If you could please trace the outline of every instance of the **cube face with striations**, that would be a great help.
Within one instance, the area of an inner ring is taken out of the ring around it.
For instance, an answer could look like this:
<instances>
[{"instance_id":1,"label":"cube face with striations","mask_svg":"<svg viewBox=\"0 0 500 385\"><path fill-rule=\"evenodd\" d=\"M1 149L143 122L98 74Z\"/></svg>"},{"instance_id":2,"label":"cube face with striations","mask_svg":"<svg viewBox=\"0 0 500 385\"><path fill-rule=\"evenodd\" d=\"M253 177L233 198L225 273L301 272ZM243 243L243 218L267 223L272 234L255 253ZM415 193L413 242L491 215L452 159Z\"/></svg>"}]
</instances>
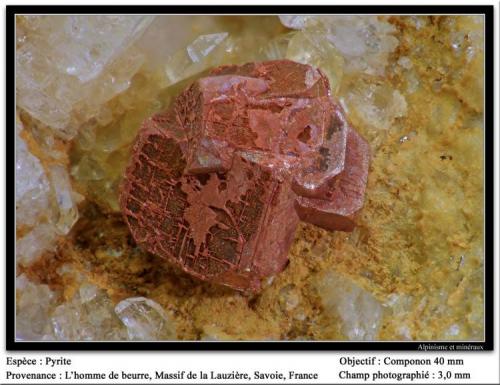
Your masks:
<instances>
[{"instance_id":1,"label":"cube face with striations","mask_svg":"<svg viewBox=\"0 0 500 385\"><path fill-rule=\"evenodd\" d=\"M214 281L238 289L255 291L259 289L261 277L274 274L282 270L287 262L287 255L298 220L294 207L295 195L291 188L290 175L273 167L278 163L261 162L259 158L240 152L233 157L231 169L227 173L186 174L187 141L182 131L175 128L175 117L166 115L149 119L144 123L140 136L134 146L132 159L123 183L120 200L126 220L137 243L150 252L169 259L191 274L201 279Z\"/></svg>"},{"instance_id":2,"label":"cube face with striations","mask_svg":"<svg viewBox=\"0 0 500 385\"><path fill-rule=\"evenodd\" d=\"M330 230L352 230L353 216L362 206L369 159L369 147L347 122L340 107L331 100L328 82L320 71L309 66L285 60L215 68L208 77L199 79L179 95L169 110L146 120L139 133L121 188L120 203L127 223L137 243L152 253L168 259L196 277L242 290L259 291L261 278L278 273L285 268L299 218Z\"/></svg>"}]
</instances>

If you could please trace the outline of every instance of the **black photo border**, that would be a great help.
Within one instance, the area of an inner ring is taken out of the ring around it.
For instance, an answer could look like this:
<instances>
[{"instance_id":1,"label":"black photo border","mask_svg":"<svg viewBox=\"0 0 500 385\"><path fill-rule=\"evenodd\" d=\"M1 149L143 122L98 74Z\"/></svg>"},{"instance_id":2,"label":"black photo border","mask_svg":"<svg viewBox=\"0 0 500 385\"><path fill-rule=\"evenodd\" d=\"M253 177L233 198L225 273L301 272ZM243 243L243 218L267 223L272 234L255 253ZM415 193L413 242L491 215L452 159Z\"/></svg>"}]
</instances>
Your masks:
<instances>
[{"instance_id":1,"label":"black photo border","mask_svg":"<svg viewBox=\"0 0 500 385\"><path fill-rule=\"evenodd\" d=\"M494 155L494 28L493 23L494 5L421 5L379 5L336 6L332 5L256 5L136 6L52 6L14 5L6 7L6 142L6 195L5 210L6 248L5 252L6 274L6 351L99 351L103 350L193 351L225 350L268 351L422 351L427 350L436 353L448 352L493 351L494 311ZM275 14L406 14L480 14L485 16L485 60L484 157L485 218L484 271L485 277L484 296L485 340L477 342L435 341L303 341L237 341L233 342L189 341L130 342L109 341L83 342L48 341L32 342L15 340L15 138L14 130L15 116L15 14L83 14Z\"/></svg>"}]
</instances>

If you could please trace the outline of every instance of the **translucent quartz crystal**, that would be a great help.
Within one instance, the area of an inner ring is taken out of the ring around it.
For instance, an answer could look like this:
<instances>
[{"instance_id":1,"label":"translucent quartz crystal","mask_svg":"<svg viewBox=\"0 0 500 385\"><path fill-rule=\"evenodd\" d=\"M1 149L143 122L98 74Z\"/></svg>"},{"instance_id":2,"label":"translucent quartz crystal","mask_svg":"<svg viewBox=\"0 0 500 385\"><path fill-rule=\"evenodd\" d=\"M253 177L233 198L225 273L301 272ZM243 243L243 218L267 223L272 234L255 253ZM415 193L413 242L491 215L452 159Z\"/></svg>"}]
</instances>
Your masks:
<instances>
[{"instance_id":1,"label":"translucent quartz crystal","mask_svg":"<svg viewBox=\"0 0 500 385\"><path fill-rule=\"evenodd\" d=\"M393 293L391 293L383 304L384 310L389 318L396 320L399 326L397 330L398 336L401 340L413 340L411 322L407 322L411 317L411 311L415 301L413 297L408 295Z\"/></svg>"},{"instance_id":2,"label":"translucent quartz crystal","mask_svg":"<svg viewBox=\"0 0 500 385\"><path fill-rule=\"evenodd\" d=\"M222 28L216 18L205 17L192 22L198 32L190 42L170 56L165 66L165 73L169 83L174 84L182 80L209 69L224 64L238 64L253 61L261 61L273 58L268 56L269 34L276 35L280 29L279 25L273 17L260 18L252 16L247 18L235 17L233 22L226 22ZM181 42L186 36L185 30L180 28ZM260 19L257 23L248 22L251 19ZM285 58L281 54L279 58Z\"/></svg>"},{"instance_id":3,"label":"translucent quartz crystal","mask_svg":"<svg viewBox=\"0 0 500 385\"><path fill-rule=\"evenodd\" d=\"M344 70L344 59L332 43L326 39L322 31L315 28L311 28L295 33L289 41L286 53L286 58L301 63L310 65L319 68L328 77L333 94L335 94L341 82Z\"/></svg>"},{"instance_id":4,"label":"translucent quartz crystal","mask_svg":"<svg viewBox=\"0 0 500 385\"><path fill-rule=\"evenodd\" d=\"M327 26L328 30L327 38L334 43L337 48L346 58L346 72L363 72L374 75L384 75L388 59L390 53L394 52L399 43L397 38L392 35L396 32L395 27L379 17L375 16L370 17L362 16L345 16L340 19L339 18L330 16L325 18L324 22Z\"/></svg>"},{"instance_id":5,"label":"translucent quartz crystal","mask_svg":"<svg viewBox=\"0 0 500 385\"><path fill-rule=\"evenodd\" d=\"M150 299L142 297L132 297L124 300L117 304L115 308L115 312L127 328L128 336L129 340L171 340L176 339L176 330L173 322L160 305Z\"/></svg>"},{"instance_id":6,"label":"translucent quartz crystal","mask_svg":"<svg viewBox=\"0 0 500 385\"><path fill-rule=\"evenodd\" d=\"M80 162L75 165L72 170L71 173L74 177L81 181L92 181L101 180L105 177L105 173L100 164L93 158L88 155L84 155L81 159Z\"/></svg>"},{"instance_id":7,"label":"translucent quartz crystal","mask_svg":"<svg viewBox=\"0 0 500 385\"><path fill-rule=\"evenodd\" d=\"M26 226L31 229L21 237L16 240L16 259L19 264L29 265L45 251L54 247L58 236L67 234L78 219L77 200L78 195L72 189L66 169L60 165L52 165L50 175L50 187L43 185L43 190L38 191L44 195L38 195L36 200L31 198L34 191L32 190L16 203L16 228L22 228ZM27 175L19 172L16 178L16 183Z\"/></svg>"},{"instance_id":8,"label":"translucent quartz crystal","mask_svg":"<svg viewBox=\"0 0 500 385\"><path fill-rule=\"evenodd\" d=\"M382 18L375 16L347 16L338 15L334 16L279 16L282 23L288 27L301 30L300 34L309 31L319 39L332 43L345 59L344 71L349 73L360 72L376 75L383 75L389 54L395 50L399 41L392 35L397 31L394 27Z\"/></svg>"},{"instance_id":9,"label":"translucent quartz crystal","mask_svg":"<svg viewBox=\"0 0 500 385\"><path fill-rule=\"evenodd\" d=\"M16 278L16 340L50 340L54 339L49 316L57 298L56 294L46 285L41 285L30 282L23 273Z\"/></svg>"},{"instance_id":10,"label":"translucent quartz crystal","mask_svg":"<svg viewBox=\"0 0 500 385\"><path fill-rule=\"evenodd\" d=\"M70 16L61 21L60 29L52 29L57 22L54 18L42 20L51 24L51 30L48 34L48 41L59 42L66 38L61 35L61 31L71 38L71 44L66 45L58 44L54 49L58 59L55 63L58 70L77 77L83 83L97 77L106 65L111 62L113 58L121 53L131 42L130 38L143 30L151 21L151 17L130 17L97 15L91 18L78 16Z\"/></svg>"},{"instance_id":11,"label":"translucent quartz crystal","mask_svg":"<svg viewBox=\"0 0 500 385\"><path fill-rule=\"evenodd\" d=\"M483 25L484 21L482 16L475 17L473 16L460 16L455 18L451 18L446 21L446 24L450 26L453 32L449 33L449 42L456 56L459 57L465 54L466 56L467 62L469 62L475 54L484 50L484 32Z\"/></svg>"},{"instance_id":12,"label":"translucent quartz crystal","mask_svg":"<svg viewBox=\"0 0 500 385\"><path fill-rule=\"evenodd\" d=\"M40 223L33 228L32 230L22 237L16 240L16 262L23 265L29 265L33 262L45 251L53 247L58 237L58 233L56 227L50 223Z\"/></svg>"},{"instance_id":13,"label":"translucent quartz crystal","mask_svg":"<svg viewBox=\"0 0 500 385\"><path fill-rule=\"evenodd\" d=\"M22 136L24 128L21 120L17 114L16 117L16 229L22 230L22 235L16 241L16 261L23 265L28 265L44 252L54 246L58 236L67 234L78 218L77 202L79 197L72 189L66 167L60 164L54 163L46 171L38 158L30 152L28 147Z\"/></svg>"},{"instance_id":14,"label":"translucent quartz crystal","mask_svg":"<svg viewBox=\"0 0 500 385\"><path fill-rule=\"evenodd\" d=\"M76 134L79 124L98 114L100 105L128 87L130 78L143 62L143 56L129 47L153 20L151 16L109 16L30 16L18 17L16 25L17 42L16 53L16 78L17 104L37 119L51 127L61 138L70 139Z\"/></svg>"},{"instance_id":15,"label":"translucent quartz crystal","mask_svg":"<svg viewBox=\"0 0 500 385\"><path fill-rule=\"evenodd\" d=\"M65 279L80 284L71 300L58 304L59 293L53 291L46 285L37 284L32 282L23 274L16 278L16 339L21 340L53 340L78 341L119 340L147 340L176 339L175 326L171 320L161 307L155 302L144 297L124 299L115 307L105 291L86 281L86 277L69 264L65 264L56 272Z\"/></svg>"},{"instance_id":16,"label":"translucent quartz crystal","mask_svg":"<svg viewBox=\"0 0 500 385\"><path fill-rule=\"evenodd\" d=\"M187 46L186 51L190 58L193 63L199 62L217 47L228 35L227 33L220 33L214 34L204 35L197 37L191 44Z\"/></svg>"},{"instance_id":17,"label":"translucent quartz crystal","mask_svg":"<svg viewBox=\"0 0 500 385\"><path fill-rule=\"evenodd\" d=\"M294 29L303 29L306 25L307 21L314 17L315 16L305 15L279 15L279 18L283 25L284 25L289 28Z\"/></svg>"},{"instance_id":18,"label":"translucent quartz crystal","mask_svg":"<svg viewBox=\"0 0 500 385\"><path fill-rule=\"evenodd\" d=\"M89 302L93 300L98 296L99 292L99 288L97 286L87 283L85 283L80 286L79 290L79 294L81 303L85 303Z\"/></svg>"},{"instance_id":19,"label":"translucent quartz crystal","mask_svg":"<svg viewBox=\"0 0 500 385\"><path fill-rule=\"evenodd\" d=\"M192 15L158 15L146 30L142 36L137 40L136 45L146 57L145 67L150 71L154 71L159 68L164 68L165 64L173 54L189 45L198 35L207 34L218 31L213 18L209 17ZM165 37L176 37L170 38L166 42Z\"/></svg>"},{"instance_id":20,"label":"translucent quartz crystal","mask_svg":"<svg viewBox=\"0 0 500 385\"><path fill-rule=\"evenodd\" d=\"M223 43L230 34L226 32L212 34L202 35L198 37L185 48L180 50L173 55L167 63L165 69L168 80L173 84L218 64L221 57L219 50L224 49Z\"/></svg>"},{"instance_id":21,"label":"translucent quartz crystal","mask_svg":"<svg viewBox=\"0 0 500 385\"><path fill-rule=\"evenodd\" d=\"M105 292L99 289L95 286L87 283L83 283L72 299L56 307L51 316L51 320L55 336L58 340L71 341L117 340L122 340L126 339L126 334L125 329L119 319L114 312L113 304Z\"/></svg>"},{"instance_id":22,"label":"translucent quartz crystal","mask_svg":"<svg viewBox=\"0 0 500 385\"><path fill-rule=\"evenodd\" d=\"M31 154L28 149L25 142L20 135L23 129L23 125L17 114L16 116L16 176L15 180L16 198L16 226L34 226L48 208L49 204L49 182L44 170L38 158Z\"/></svg>"},{"instance_id":23,"label":"translucent quartz crystal","mask_svg":"<svg viewBox=\"0 0 500 385\"><path fill-rule=\"evenodd\" d=\"M378 331L382 318L382 306L371 294L360 287L350 279L342 275L335 272L328 272L318 280L317 286L325 311L333 316L339 317L342 323L342 331L349 340L376 340Z\"/></svg>"},{"instance_id":24,"label":"translucent quartz crystal","mask_svg":"<svg viewBox=\"0 0 500 385\"><path fill-rule=\"evenodd\" d=\"M340 95L341 103L348 114L356 114L363 125L381 130L388 130L392 125L395 119L406 115L407 111L407 105L405 97L397 90L395 90L387 83L376 77L364 76L344 83Z\"/></svg>"},{"instance_id":25,"label":"translucent quartz crystal","mask_svg":"<svg viewBox=\"0 0 500 385\"><path fill-rule=\"evenodd\" d=\"M62 141L58 139L53 129L42 122L36 119L23 110L19 109L21 119L27 132L29 132L30 137L34 141L30 141L31 145L35 145L37 149L36 150L37 156L44 154L43 155L43 159L51 158L49 163L53 163L52 160L56 162L66 164L67 158L66 149L61 145Z\"/></svg>"},{"instance_id":26,"label":"translucent quartz crystal","mask_svg":"<svg viewBox=\"0 0 500 385\"><path fill-rule=\"evenodd\" d=\"M81 284L85 281L85 277L82 273L81 271L77 270L73 264L68 262L67 262L58 267L56 271L59 276L60 276L67 281L70 281L75 283L76 284Z\"/></svg>"},{"instance_id":27,"label":"translucent quartz crystal","mask_svg":"<svg viewBox=\"0 0 500 385\"><path fill-rule=\"evenodd\" d=\"M296 34L293 32L284 35L280 35L272 39L261 49L265 60L275 60L282 59L287 57L287 52L290 41ZM303 64L308 64L307 62Z\"/></svg>"},{"instance_id":28,"label":"translucent quartz crystal","mask_svg":"<svg viewBox=\"0 0 500 385\"><path fill-rule=\"evenodd\" d=\"M70 179L65 167L61 165L54 165L50 167L50 173L49 173L54 195L57 205L57 216L55 221L55 225L60 234L67 234L77 220L78 218L78 210L76 206L77 203L75 195L72 190Z\"/></svg>"},{"instance_id":29,"label":"translucent quartz crystal","mask_svg":"<svg viewBox=\"0 0 500 385\"><path fill-rule=\"evenodd\" d=\"M16 241L16 258L18 263L28 265L46 250L54 246L57 236L61 234L67 234L78 218L77 203L77 196L73 191L65 166L58 164L53 164L46 173L39 159L30 152L22 136L23 125L20 119L16 114L16 225L16 229L28 230Z\"/></svg>"},{"instance_id":30,"label":"translucent quartz crystal","mask_svg":"<svg viewBox=\"0 0 500 385\"><path fill-rule=\"evenodd\" d=\"M465 63L458 70L449 73L455 84L453 88L458 92L460 100L463 101L470 107L478 113L482 113L484 102L484 77L476 74L478 68L482 68L484 60L484 21L482 16L457 16L448 20L447 23L453 33L449 35L450 45L452 47L458 63L464 58ZM462 31L466 32L464 35Z\"/></svg>"}]
</instances>

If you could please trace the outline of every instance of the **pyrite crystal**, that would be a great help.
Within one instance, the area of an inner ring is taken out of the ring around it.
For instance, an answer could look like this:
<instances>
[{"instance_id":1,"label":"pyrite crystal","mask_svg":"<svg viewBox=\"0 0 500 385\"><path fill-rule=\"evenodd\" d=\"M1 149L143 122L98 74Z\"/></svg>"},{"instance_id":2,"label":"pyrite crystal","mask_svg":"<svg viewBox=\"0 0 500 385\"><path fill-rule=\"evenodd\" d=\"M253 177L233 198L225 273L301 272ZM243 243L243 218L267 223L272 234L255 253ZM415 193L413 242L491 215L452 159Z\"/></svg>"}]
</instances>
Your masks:
<instances>
[{"instance_id":1,"label":"pyrite crystal","mask_svg":"<svg viewBox=\"0 0 500 385\"><path fill-rule=\"evenodd\" d=\"M287 256L299 219L329 230L351 231L355 226L354 215L362 207L368 171L370 151L367 143L348 123L340 106L331 99L328 80L319 69L287 60L217 67L208 76L200 79L183 91L167 111L147 119L139 132L121 188L120 203L126 221L136 242L148 251L171 261L193 276L240 290L259 291L261 278L278 273L284 269L288 260Z\"/></svg>"}]
</instances>

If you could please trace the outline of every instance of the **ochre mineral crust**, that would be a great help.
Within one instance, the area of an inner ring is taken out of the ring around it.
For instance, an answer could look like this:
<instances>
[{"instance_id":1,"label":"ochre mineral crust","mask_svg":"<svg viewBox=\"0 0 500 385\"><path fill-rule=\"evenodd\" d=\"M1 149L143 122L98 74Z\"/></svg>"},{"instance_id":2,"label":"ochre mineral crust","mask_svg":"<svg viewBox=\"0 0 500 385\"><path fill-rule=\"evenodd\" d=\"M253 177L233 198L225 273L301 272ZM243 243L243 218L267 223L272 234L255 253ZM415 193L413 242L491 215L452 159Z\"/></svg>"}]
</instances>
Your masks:
<instances>
[{"instance_id":1,"label":"ochre mineral crust","mask_svg":"<svg viewBox=\"0 0 500 385\"><path fill-rule=\"evenodd\" d=\"M284 269L288 260L288 253L299 219L330 230L350 231L355 227L354 216L362 208L369 166L370 150L368 144L348 123L340 106L331 99L328 81L321 71L310 66L286 60L218 67L206 77L199 79L182 92L168 110L145 121L138 135L121 188L120 203L127 223L137 243L150 252L168 259L196 277L242 290L259 291L261 278L278 273Z\"/></svg>"}]
</instances>

